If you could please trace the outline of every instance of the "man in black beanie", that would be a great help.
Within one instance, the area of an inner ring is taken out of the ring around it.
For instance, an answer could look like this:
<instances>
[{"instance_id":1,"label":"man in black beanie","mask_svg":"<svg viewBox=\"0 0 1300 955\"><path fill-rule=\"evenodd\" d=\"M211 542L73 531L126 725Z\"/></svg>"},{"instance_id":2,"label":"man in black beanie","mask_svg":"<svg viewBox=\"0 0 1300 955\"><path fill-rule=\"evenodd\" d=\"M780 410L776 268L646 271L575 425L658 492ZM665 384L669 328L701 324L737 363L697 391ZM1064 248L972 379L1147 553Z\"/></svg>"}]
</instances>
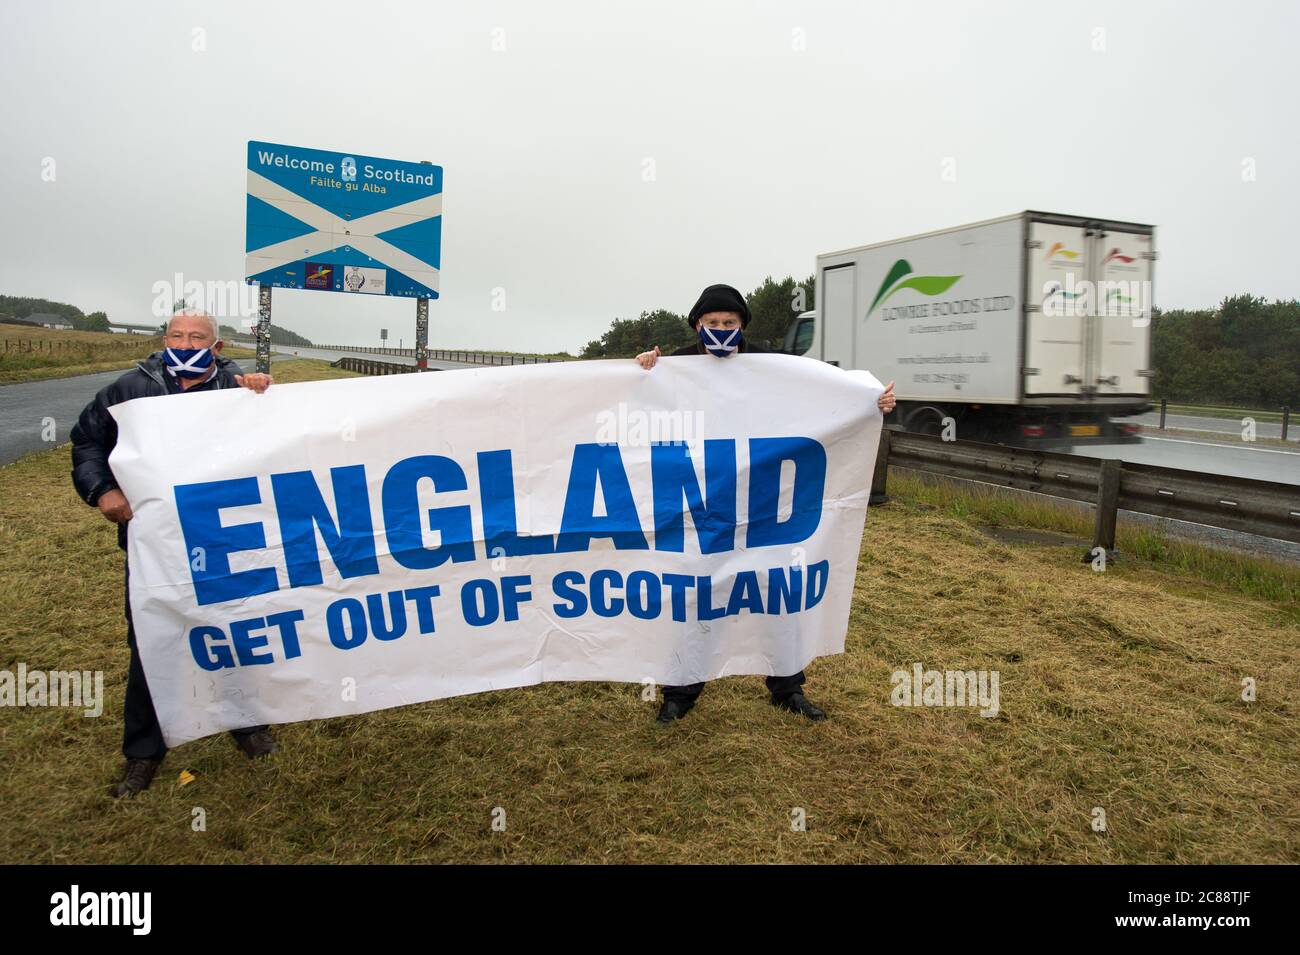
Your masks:
<instances>
[{"instance_id":1,"label":"man in black beanie","mask_svg":"<svg viewBox=\"0 0 1300 955\"><path fill-rule=\"evenodd\" d=\"M687 317L691 326L697 333L699 341L670 353L675 356L711 354L719 358L729 358L738 353L770 352L764 344L747 342L742 332L750 320L750 311L744 298L734 287L719 284L706 287ZM815 720L825 720L826 714L805 698L801 690L805 674L801 671L791 676L766 678L772 704ZM656 721L665 725L685 716L694 705L704 686L703 682L682 686L663 686L663 701ZM637 361L648 370L654 367L661 354L657 345L653 350L637 355Z\"/></svg>"},{"instance_id":2,"label":"man in black beanie","mask_svg":"<svg viewBox=\"0 0 1300 955\"><path fill-rule=\"evenodd\" d=\"M724 358L736 353L766 353L771 351L765 344L745 340L743 330L749 324L751 316L749 308L742 294L730 285L718 284L706 288L690 311L688 318L691 328L697 332L698 340L671 353L672 356L700 354L712 354L716 357ZM654 349L637 356L637 361L647 370L653 367L661 353L657 345Z\"/></svg>"},{"instance_id":3,"label":"man in black beanie","mask_svg":"<svg viewBox=\"0 0 1300 955\"><path fill-rule=\"evenodd\" d=\"M689 325L697 332L698 342L671 352L672 356L709 354L725 359L740 353L766 353L771 351L765 344L745 341L744 330L752 316L743 295L731 286L719 284L706 288L688 314ZM824 711L806 699L802 691L805 674L801 671L789 676L768 676L766 682L773 705L816 721L827 719ZM656 722L666 724L682 718L694 705L704 687L704 682L688 685L663 687L663 700ZM653 369L662 353L656 345L653 350L638 354L637 360L645 370ZM895 403L892 381L878 401L878 407L886 414L893 410Z\"/></svg>"}]
</instances>

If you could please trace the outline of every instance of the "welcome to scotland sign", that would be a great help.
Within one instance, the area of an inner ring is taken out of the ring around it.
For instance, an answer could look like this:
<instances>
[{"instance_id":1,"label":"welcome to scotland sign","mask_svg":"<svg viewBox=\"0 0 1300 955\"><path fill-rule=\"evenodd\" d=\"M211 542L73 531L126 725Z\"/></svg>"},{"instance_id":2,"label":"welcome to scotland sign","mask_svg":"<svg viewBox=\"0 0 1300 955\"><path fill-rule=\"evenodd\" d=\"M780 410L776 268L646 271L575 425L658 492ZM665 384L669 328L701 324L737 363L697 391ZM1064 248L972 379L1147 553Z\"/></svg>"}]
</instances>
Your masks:
<instances>
[{"instance_id":1,"label":"welcome to scotland sign","mask_svg":"<svg viewBox=\"0 0 1300 955\"><path fill-rule=\"evenodd\" d=\"M131 400L111 408L120 433L110 464L135 514L129 526L130 598L144 671L168 745L243 726L330 717L547 681L600 680L685 684L733 674L788 675L818 656L842 652L882 417L874 404L883 389L871 375L787 355L742 355L723 361L707 356L673 357L648 374L631 360L560 363L279 385L260 396L243 389Z\"/></svg>"},{"instance_id":2,"label":"welcome to scotland sign","mask_svg":"<svg viewBox=\"0 0 1300 955\"><path fill-rule=\"evenodd\" d=\"M278 287L351 293L436 298L439 294L443 168L431 165L252 141L248 145L245 281Z\"/></svg>"}]
</instances>

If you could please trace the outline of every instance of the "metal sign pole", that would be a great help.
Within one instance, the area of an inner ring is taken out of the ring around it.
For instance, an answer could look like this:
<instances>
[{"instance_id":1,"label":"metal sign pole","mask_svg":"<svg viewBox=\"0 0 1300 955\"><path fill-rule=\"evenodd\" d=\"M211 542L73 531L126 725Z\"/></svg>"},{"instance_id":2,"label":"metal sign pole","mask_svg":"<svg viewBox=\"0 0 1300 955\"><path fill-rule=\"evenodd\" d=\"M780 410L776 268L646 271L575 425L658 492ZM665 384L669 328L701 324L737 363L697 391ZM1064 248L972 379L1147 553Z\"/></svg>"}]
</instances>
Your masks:
<instances>
[{"instance_id":1,"label":"metal sign pole","mask_svg":"<svg viewBox=\"0 0 1300 955\"><path fill-rule=\"evenodd\" d=\"M256 336L256 372L261 373L270 373L270 333L272 302L272 286L259 283L259 315Z\"/></svg>"},{"instance_id":2,"label":"metal sign pole","mask_svg":"<svg viewBox=\"0 0 1300 955\"><path fill-rule=\"evenodd\" d=\"M416 325L415 356L417 369L421 372L427 371L428 312L429 299L425 297L418 297L417 302Z\"/></svg>"}]
</instances>

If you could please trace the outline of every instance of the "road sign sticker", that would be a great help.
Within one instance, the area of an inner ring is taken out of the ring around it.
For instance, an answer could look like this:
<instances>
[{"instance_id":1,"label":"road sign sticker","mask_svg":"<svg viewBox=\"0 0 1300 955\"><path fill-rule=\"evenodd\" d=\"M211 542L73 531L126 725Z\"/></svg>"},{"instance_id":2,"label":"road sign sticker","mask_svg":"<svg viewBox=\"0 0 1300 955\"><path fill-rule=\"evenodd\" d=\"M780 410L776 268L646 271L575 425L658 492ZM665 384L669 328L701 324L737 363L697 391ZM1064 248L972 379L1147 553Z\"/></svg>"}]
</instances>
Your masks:
<instances>
[{"instance_id":1,"label":"road sign sticker","mask_svg":"<svg viewBox=\"0 0 1300 955\"><path fill-rule=\"evenodd\" d=\"M381 295L386 294L387 278L387 270L382 269L354 267L345 268L343 276L343 286L345 291Z\"/></svg>"}]
</instances>

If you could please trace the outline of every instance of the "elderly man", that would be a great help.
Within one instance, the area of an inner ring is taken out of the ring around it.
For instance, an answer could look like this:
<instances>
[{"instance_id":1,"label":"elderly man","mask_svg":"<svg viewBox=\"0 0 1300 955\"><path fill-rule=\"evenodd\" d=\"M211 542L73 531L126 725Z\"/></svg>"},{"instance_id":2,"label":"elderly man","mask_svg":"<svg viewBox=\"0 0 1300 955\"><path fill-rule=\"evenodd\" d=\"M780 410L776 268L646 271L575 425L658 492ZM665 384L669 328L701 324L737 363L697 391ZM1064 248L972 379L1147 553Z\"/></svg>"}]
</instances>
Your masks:
<instances>
[{"instance_id":1,"label":"elderly man","mask_svg":"<svg viewBox=\"0 0 1300 955\"><path fill-rule=\"evenodd\" d=\"M125 551L132 508L114 479L108 460L117 440L117 426L108 409L113 405L136 398L244 387L261 394L273 383L270 374L245 374L229 359L222 357L218 322L211 316L197 311L181 311L172 316L166 328L163 351L155 353L99 392L83 411L71 432L73 465L72 480L80 497L118 527L118 545ZM123 753L127 761L124 777L111 791L115 797L132 796L147 788L167 751L138 654L130 607L128 565L126 569L127 591L125 612L130 661L125 699ZM265 725L232 732L237 745L250 759L267 755L278 749Z\"/></svg>"}]
</instances>

